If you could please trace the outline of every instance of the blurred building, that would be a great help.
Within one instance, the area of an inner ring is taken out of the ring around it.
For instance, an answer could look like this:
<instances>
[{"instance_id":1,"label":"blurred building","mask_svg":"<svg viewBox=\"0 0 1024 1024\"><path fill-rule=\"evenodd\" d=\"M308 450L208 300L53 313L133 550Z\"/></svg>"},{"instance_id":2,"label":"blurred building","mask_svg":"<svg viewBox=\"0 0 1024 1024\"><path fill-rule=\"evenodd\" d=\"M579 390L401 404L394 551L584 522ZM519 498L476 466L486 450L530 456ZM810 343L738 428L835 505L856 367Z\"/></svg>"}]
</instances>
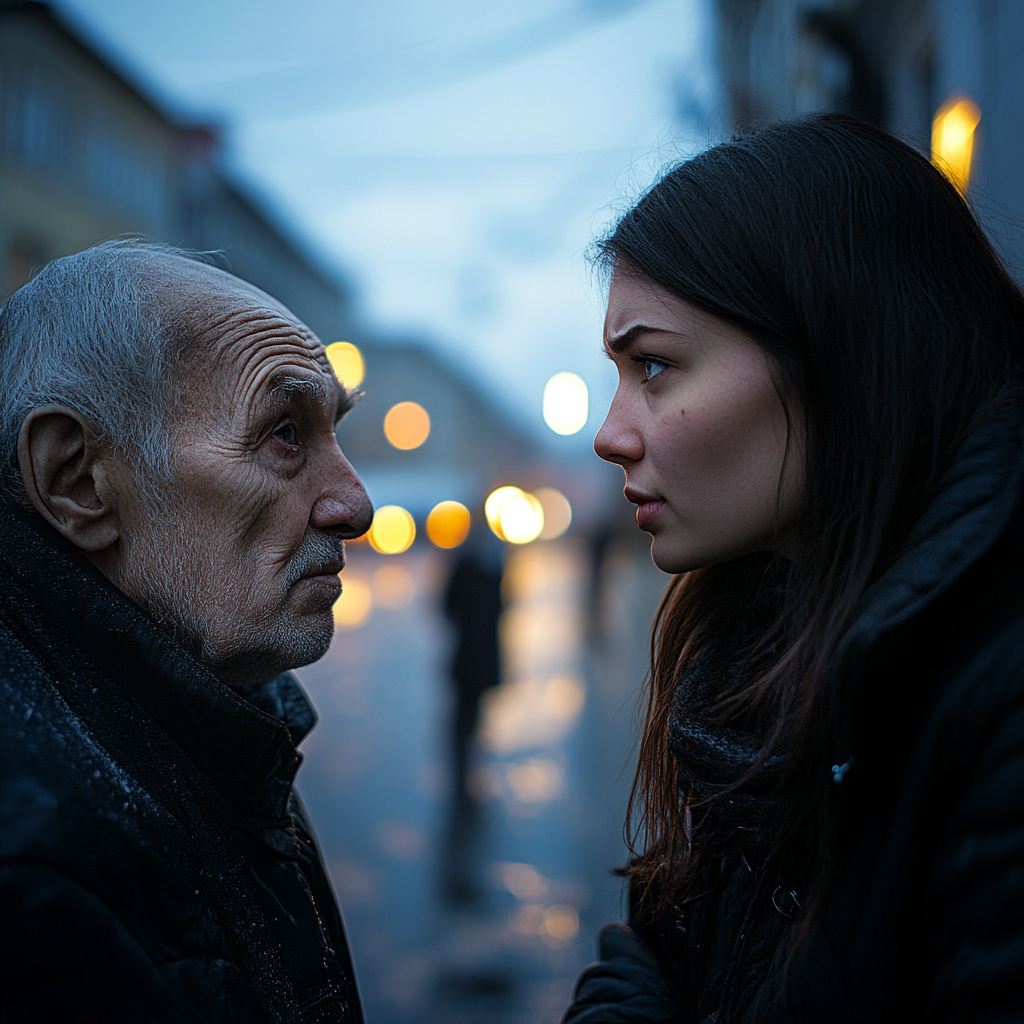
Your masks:
<instances>
[{"instance_id":1,"label":"blurred building","mask_svg":"<svg viewBox=\"0 0 1024 1024\"><path fill-rule=\"evenodd\" d=\"M951 98L963 97L979 107L981 118L975 133L969 193L972 204L1019 279L1024 280L1021 239L1024 234L1024 3L1019 0L718 0L720 66L732 125L738 129L764 120L800 112L831 110L849 113L882 125L928 153L934 117Z\"/></svg>"},{"instance_id":2,"label":"blurred building","mask_svg":"<svg viewBox=\"0 0 1024 1024\"><path fill-rule=\"evenodd\" d=\"M218 131L211 127L184 123L170 116L56 9L44 3L0 2L0 287L6 295L26 281L34 268L106 238L131 233L192 248L221 250L230 269L282 300L327 340L349 333L346 294L337 280L322 268L220 167Z\"/></svg>"},{"instance_id":3,"label":"blurred building","mask_svg":"<svg viewBox=\"0 0 1024 1024\"><path fill-rule=\"evenodd\" d=\"M367 475L376 502L408 504L417 515L444 498L472 505L480 502L491 479L520 479L535 455L533 442L470 381L422 346L381 341L353 322L347 290L337 276L325 268L221 165L219 132L213 126L190 123L169 114L74 25L49 3L0 1L0 299L22 285L42 264L108 238L128 233L204 251L219 250L228 269L284 302L328 344L341 339L357 343L366 361L365 396L342 428L342 440L355 465ZM414 450L399 450L387 442L382 427L386 411L400 401L417 401L431 416L429 439Z\"/></svg>"}]
</instances>

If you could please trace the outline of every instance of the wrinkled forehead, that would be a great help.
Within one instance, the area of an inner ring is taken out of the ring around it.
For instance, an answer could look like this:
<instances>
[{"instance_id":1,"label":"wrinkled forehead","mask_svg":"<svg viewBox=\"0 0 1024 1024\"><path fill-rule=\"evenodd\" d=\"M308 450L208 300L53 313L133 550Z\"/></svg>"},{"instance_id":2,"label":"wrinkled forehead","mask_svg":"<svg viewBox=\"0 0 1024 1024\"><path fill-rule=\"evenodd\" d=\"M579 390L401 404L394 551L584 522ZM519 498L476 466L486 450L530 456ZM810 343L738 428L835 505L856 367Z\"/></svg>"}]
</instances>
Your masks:
<instances>
[{"instance_id":1,"label":"wrinkled forehead","mask_svg":"<svg viewBox=\"0 0 1024 1024\"><path fill-rule=\"evenodd\" d=\"M287 307L255 286L218 268L179 257L170 256L153 271L156 300L173 320L201 335L213 332L211 336L202 339L208 342L218 340L223 333L223 324L230 321L231 315L250 310L259 310L273 315L296 329L298 333L312 337L311 333Z\"/></svg>"},{"instance_id":2,"label":"wrinkled forehead","mask_svg":"<svg viewBox=\"0 0 1024 1024\"><path fill-rule=\"evenodd\" d=\"M254 286L214 267L179 258L168 261L155 282L157 300L184 337L182 372L188 380L183 382L192 393L204 392L212 398L218 393L233 402L255 399L273 377L288 371L311 380L321 378L333 385L333 376L321 341L284 305Z\"/></svg>"}]
</instances>

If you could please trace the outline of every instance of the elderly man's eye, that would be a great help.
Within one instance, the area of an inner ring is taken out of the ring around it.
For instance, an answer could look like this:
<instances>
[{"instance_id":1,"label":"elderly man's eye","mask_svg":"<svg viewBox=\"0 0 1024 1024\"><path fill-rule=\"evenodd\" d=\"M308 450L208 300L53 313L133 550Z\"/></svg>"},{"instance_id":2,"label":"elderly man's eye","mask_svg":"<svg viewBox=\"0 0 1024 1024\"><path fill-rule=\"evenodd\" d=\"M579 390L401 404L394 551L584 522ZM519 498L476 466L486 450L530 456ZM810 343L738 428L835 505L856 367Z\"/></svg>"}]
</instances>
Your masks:
<instances>
[{"instance_id":1,"label":"elderly man's eye","mask_svg":"<svg viewBox=\"0 0 1024 1024\"><path fill-rule=\"evenodd\" d=\"M296 445L298 440L298 433L296 425L291 422L286 422L277 426L272 434L273 437L280 440L289 445Z\"/></svg>"}]
</instances>

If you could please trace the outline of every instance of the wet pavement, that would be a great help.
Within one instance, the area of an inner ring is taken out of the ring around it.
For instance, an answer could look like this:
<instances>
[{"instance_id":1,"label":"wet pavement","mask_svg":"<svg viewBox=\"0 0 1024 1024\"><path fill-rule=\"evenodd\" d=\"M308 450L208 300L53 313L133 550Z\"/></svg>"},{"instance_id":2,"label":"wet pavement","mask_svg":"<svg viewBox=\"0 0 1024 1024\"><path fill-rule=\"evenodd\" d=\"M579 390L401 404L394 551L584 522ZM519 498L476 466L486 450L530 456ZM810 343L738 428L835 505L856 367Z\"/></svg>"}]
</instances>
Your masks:
<instances>
[{"instance_id":1,"label":"wet pavement","mask_svg":"<svg viewBox=\"0 0 1024 1024\"><path fill-rule=\"evenodd\" d=\"M298 786L313 818L346 920L368 1024L536 1024L559 1021L580 968L593 959L594 935L602 922L622 915L621 883L611 872L626 859L621 830L630 777L631 729L636 694L644 673L647 630L665 580L640 548L612 548L595 575L588 548L577 540L561 540L509 549L505 572L506 609L501 626L504 671L502 685L486 694L472 784L477 800L472 820L452 822L449 797L450 634L439 608L451 556L423 545L389 558L358 545L350 550L339 632L326 658L298 673L320 714L320 724L306 741Z\"/></svg>"}]
</instances>

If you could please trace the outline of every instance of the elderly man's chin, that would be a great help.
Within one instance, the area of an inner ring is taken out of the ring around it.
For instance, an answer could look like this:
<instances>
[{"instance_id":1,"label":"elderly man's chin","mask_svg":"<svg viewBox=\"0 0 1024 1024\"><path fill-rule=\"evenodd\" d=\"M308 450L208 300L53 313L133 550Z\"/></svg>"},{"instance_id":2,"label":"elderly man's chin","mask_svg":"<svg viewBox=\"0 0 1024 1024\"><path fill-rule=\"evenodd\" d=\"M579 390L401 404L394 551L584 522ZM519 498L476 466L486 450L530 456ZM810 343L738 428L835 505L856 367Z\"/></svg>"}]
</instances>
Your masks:
<instances>
[{"instance_id":1,"label":"elderly man's chin","mask_svg":"<svg viewBox=\"0 0 1024 1024\"><path fill-rule=\"evenodd\" d=\"M149 556L130 559L124 566L117 584L196 659L208 667L227 685L240 686L269 679L285 671L313 663L327 652L334 634L332 606L342 590L336 576L301 579L281 593L278 588L258 584L241 568L227 579L197 584L195 567L157 565L167 560L165 549L164 558ZM181 585L167 586L172 579Z\"/></svg>"},{"instance_id":2,"label":"elderly man's chin","mask_svg":"<svg viewBox=\"0 0 1024 1024\"><path fill-rule=\"evenodd\" d=\"M251 615L231 623L223 619L206 623L204 628L190 629L188 635L180 638L184 647L228 685L239 686L271 678L287 670L310 664L320 659L327 652L334 634L334 623L330 605L320 599L312 606L305 600L297 608L293 602L286 602L271 614Z\"/></svg>"},{"instance_id":3,"label":"elderly man's chin","mask_svg":"<svg viewBox=\"0 0 1024 1024\"><path fill-rule=\"evenodd\" d=\"M239 686L271 678L285 671L310 664L322 658L329 648L334 632L332 611L328 610L304 614L291 621L291 616L279 619L272 631L257 627L246 641L237 642L237 638L223 637L220 642L206 643L198 656L227 685Z\"/></svg>"}]
</instances>

